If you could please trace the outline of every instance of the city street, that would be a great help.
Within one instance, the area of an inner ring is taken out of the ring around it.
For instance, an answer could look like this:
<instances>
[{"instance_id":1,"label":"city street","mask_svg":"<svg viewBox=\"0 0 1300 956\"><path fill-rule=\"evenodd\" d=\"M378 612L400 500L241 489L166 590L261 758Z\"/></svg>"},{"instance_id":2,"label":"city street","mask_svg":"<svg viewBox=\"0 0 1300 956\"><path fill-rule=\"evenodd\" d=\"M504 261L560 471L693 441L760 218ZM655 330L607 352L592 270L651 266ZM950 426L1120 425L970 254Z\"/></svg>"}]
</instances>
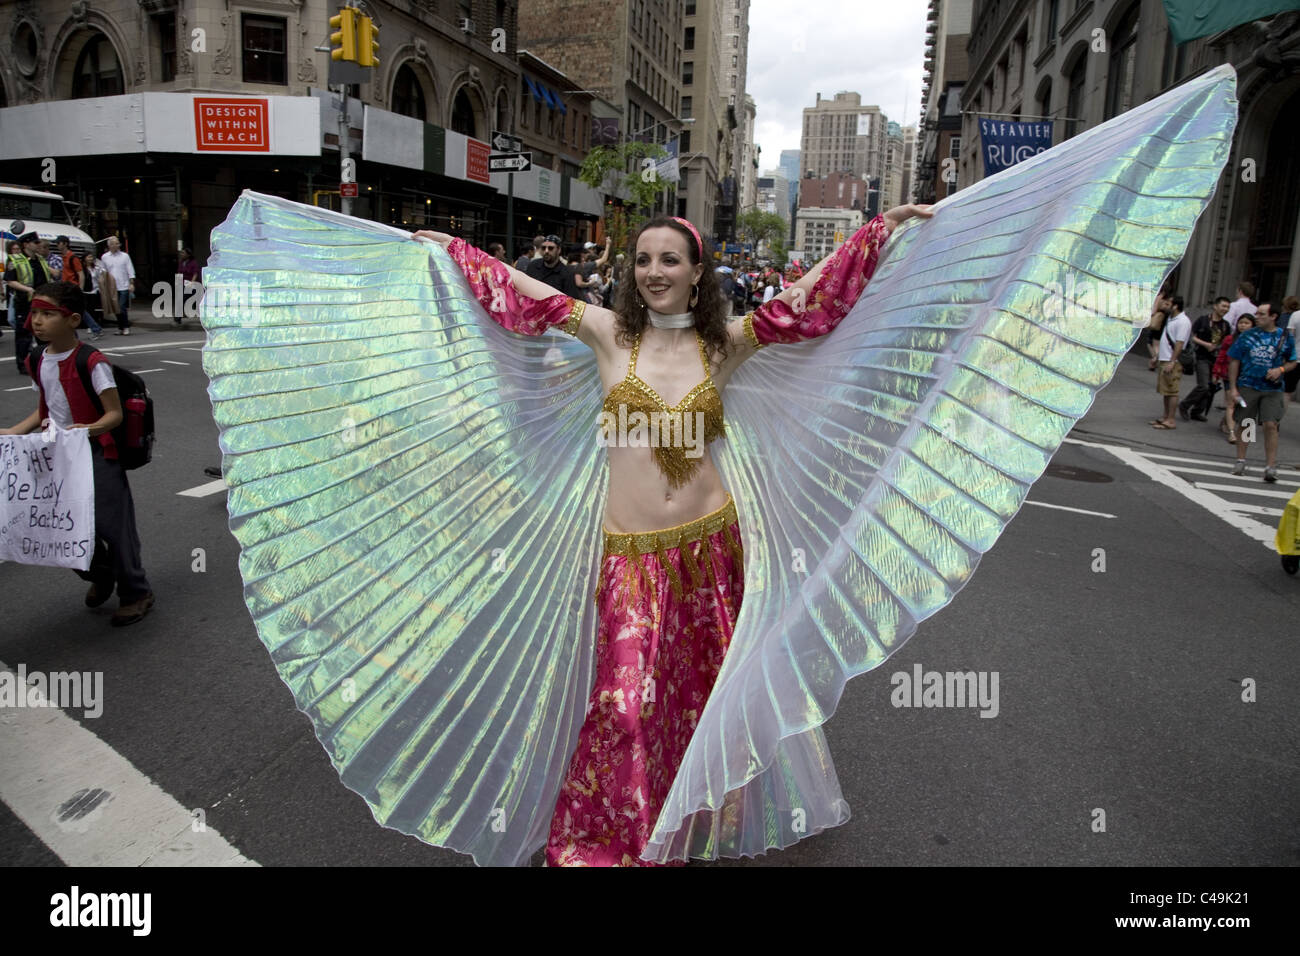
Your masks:
<instances>
[{"instance_id":1,"label":"city street","mask_svg":"<svg viewBox=\"0 0 1300 956\"><path fill-rule=\"evenodd\" d=\"M850 682L826 733L852 817L846 824L759 858L714 865L1295 865L1300 862L1300 578L1284 574L1271 541L1282 507L1300 485L1300 406L1292 405L1283 424L1279 483L1261 482L1262 448L1252 447L1247 476L1230 476L1234 454L1213 423L1180 422L1174 432L1151 429L1160 404L1144 353L1128 355L966 588L881 667ZM221 461L201 364L204 335L191 321L184 330L159 326L96 342L116 362L145 376L156 403L157 441L152 464L130 474L146 566L158 603L143 622L122 630L108 627L115 600L95 611L82 606L86 586L68 570L4 563L0 568L5 607L0 663L33 671L103 671L103 716L88 719L79 711L0 709L0 864L13 865L190 863L256 865L472 865L469 858L385 829L341 782L258 639L243 601L236 543L227 530L224 485L203 474ZM998 712L983 719L978 708L899 708L891 704L891 675L921 670L997 672ZM0 420L10 426L30 412L36 399L9 359L0 370ZM12 356L11 332L0 347Z\"/></svg>"}]
</instances>

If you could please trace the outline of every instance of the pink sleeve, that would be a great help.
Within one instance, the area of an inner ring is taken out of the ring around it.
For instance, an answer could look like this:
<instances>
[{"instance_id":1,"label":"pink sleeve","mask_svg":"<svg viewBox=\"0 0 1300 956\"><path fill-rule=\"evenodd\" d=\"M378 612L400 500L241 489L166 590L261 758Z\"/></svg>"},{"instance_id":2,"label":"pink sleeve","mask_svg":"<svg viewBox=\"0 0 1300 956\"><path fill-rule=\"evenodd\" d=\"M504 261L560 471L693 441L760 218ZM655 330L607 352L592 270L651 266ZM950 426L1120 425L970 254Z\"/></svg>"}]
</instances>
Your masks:
<instances>
[{"instance_id":1,"label":"pink sleeve","mask_svg":"<svg viewBox=\"0 0 1300 956\"><path fill-rule=\"evenodd\" d=\"M834 329L855 304L877 266L879 250L892 232L883 215L879 215L861 228L833 254L824 267L802 308L795 308L776 297L746 316L746 332L751 344L758 348L771 343L793 343L826 335Z\"/></svg>"},{"instance_id":2,"label":"pink sleeve","mask_svg":"<svg viewBox=\"0 0 1300 956\"><path fill-rule=\"evenodd\" d=\"M447 246L447 251L465 275L475 296L495 322L508 330L527 335L540 335L549 328L558 326L573 336L577 333L586 304L560 293L541 300L522 295L515 288L506 264L456 237Z\"/></svg>"}]
</instances>

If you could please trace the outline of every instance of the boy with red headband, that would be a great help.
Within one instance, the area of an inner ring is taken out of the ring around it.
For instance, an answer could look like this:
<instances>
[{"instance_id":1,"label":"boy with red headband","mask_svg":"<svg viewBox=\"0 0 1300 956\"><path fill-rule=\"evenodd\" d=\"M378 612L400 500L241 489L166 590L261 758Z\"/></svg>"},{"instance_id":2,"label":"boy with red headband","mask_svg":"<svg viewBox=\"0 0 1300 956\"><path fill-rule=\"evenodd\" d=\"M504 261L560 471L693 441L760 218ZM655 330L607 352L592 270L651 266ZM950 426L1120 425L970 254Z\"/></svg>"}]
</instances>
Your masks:
<instances>
[{"instance_id":1,"label":"boy with red headband","mask_svg":"<svg viewBox=\"0 0 1300 956\"><path fill-rule=\"evenodd\" d=\"M96 546L89 570L76 573L92 583L84 602L93 609L107 602L116 587L121 605L110 621L116 627L136 623L146 615L156 600L143 570L132 496L124 469L119 462L111 431L122 422L122 409L111 365L100 351L91 349L88 366L97 401L84 387L76 362L77 349L90 348L77 340L76 333L83 312L82 295L77 286L67 281L41 285L33 291L30 314L34 336L46 345L44 352L33 355L29 367L40 395L37 410L14 427L0 430L0 434L26 434L40 429L47 418L62 428L87 428L90 437L95 495Z\"/></svg>"}]
</instances>

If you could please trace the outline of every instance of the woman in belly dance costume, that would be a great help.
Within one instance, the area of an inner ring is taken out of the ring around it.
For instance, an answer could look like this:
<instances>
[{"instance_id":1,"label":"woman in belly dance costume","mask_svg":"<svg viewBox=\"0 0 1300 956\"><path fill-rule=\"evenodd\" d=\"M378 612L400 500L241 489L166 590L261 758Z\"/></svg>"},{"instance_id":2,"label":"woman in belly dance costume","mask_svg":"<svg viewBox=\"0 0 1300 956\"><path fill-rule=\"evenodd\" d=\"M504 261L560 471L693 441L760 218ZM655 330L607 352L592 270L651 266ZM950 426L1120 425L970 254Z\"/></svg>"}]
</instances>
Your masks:
<instances>
[{"instance_id":1,"label":"woman in belly dance costume","mask_svg":"<svg viewBox=\"0 0 1300 956\"><path fill-rule=\"evenodd\" d=\"M644 225L633 240L632 281L622 283L614 311L576 301L449 235L422 230L413 235L443 243L491 318L511 331L536 335L555 325L575 336L595 352L604 398L602 414L609 457L609 490L597 603L596 680L585 721L556 805L546 849L547 865L657 865L639 860L722 664L741 608L744 588L743 544L735 505L705 445L725 435L722 393L736 368L762 346L812 339L830 333L853 306L875 269L879 249L897 225L914 216L930 218L930 206L903 205L874 218L806 276L742 319L729 320L730 305L722 296L697 229L684 219L659 217Z\"/></svg>"},{"instance_id":2,"label":"woman in belly dance costume","mask_svg":"<svg viewBox=\"0 0 1300 956\"><path fill-rule=\"evenodd\" d=\"M891 229L926 210L903 206L871 221L816 270L743 319L727 322L704 245L688 223L656 219L639 234L613 312L572 301L448 235L420 234L246 191L214 233L200 315L209 338L204 354L245 595L257 634L340 775L381 824L492 865L519 865L543 848L549 864L627 865L762 855L850 820L823 732L849 679L878 667L963 588L1147 321L1151 297L1180 258L1228 160L1236 117L1235 74L1224 66L943 200L942 214Z\"/></svg>"}]
</instances>

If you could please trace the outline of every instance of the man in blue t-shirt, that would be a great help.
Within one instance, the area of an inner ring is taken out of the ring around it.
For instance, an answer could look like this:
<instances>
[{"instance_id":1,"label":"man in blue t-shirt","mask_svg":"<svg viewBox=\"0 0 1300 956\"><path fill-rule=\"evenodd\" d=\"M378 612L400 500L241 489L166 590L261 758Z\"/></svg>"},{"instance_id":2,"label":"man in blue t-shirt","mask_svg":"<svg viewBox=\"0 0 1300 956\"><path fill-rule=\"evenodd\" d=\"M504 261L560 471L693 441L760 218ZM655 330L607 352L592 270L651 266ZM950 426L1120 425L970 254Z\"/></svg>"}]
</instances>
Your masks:
<instances>
[{"instance_id":1,"label":"man in blue t-shirt","mask_svg":"<svg viewBox=\"0 0 1300 956\"><path fill-rule=\"evenodd\" d=\"M1266 455L1265 482L1277 482L1276 464L1279 428L1285 409L1283 377L1298 365L1294 334L1277 328L1277 313L1272 303L1264 302L1257 307L1255 327L1236 338L1229 349L1229 401L1236 404L1234 415L1240 427L1237 440L1237 461L1232 474L1242 476L1245 472L1246 443L1242 437L1251 421L1263 427Z\"/></svg>"}]
</instances>

